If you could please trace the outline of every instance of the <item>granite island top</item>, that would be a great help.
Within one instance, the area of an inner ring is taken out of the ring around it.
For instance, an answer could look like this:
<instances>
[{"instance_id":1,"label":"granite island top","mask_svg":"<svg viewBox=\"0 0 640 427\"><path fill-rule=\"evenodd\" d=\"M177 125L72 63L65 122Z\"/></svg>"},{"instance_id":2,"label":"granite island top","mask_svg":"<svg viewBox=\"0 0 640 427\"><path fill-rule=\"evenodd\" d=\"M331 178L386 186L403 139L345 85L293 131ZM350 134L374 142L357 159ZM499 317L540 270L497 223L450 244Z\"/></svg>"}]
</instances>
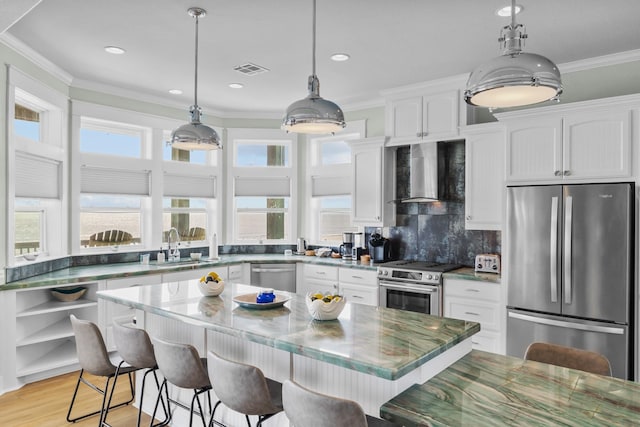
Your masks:
<instances>
[{"instance_id":1,"label":"granite island top","mask_svg":"<svg viewBox=\"0 0 640 427\"><path fill-rule=\"evenodd\" d=\"M580 371L476 350L468 354L422 385L416 384L381 406L380 415L384 418L408 427L413 426L559 426L640 426L640 384L615 378L605 377Z\"/></svg>"},{"instance_id":2,"label":"granite island top","mask_svg":"<svg viewBox=\"0 0 640 427\"><path fill-rule=\"evenodd\" d=\"M233 299L237 295L257 292L260 288L235 283L227 285L220 297L205 297L201 295L196 280L191 280L97 292L100 298L218 332L372 375L391 380L398 379L480 331L479 323L432 316L413 312L348 303L336 321L316 321L311 318L307 309L304 296L276 291L290 299L283 307L261 310L240 307Z\"/></svg>"},{"instance_id":3,"label":"granite island top","mask_svg":"<svg viewBox=\"0 0 640 427\"><path fill-rule=\"evenodd\" d=\"M304 263L375 271L378 265L361 264L357 262L346 261L324 257L275 254L239 254L237 255L223 255L217 260L204 259L200 261L193 261L187 258L176 262L168 262L160 263L154 262L144 265L137 262L127 263L101 264L66 268L16 281L0 285L0 291L5 290L32 288L47 286L64 285L98 280L122 278L189 270L243 263Z\"/></svg>"}]
</instances>

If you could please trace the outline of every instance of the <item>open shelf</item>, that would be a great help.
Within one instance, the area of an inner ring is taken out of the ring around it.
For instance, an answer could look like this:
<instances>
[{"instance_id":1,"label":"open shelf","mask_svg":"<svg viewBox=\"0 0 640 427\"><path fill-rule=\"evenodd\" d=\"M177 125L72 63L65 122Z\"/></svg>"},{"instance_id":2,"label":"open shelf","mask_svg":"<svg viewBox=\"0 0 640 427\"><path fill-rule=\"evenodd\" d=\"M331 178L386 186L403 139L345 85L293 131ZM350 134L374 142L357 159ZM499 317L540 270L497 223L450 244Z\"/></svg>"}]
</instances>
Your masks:
<instances>
[{"instance_id":1,"label":"open shelf","mask_svg":"<svg viewBox=\"0 0 640 427\"><path fill-rule=\"evenodd\" d=\"M40 355L32 360L28 361L23 360L24 366L18 366L15 374L19 377L30 375L57 368L71 365L78 362L76 350L75 342L72 338L71 340L66 340L60 345L53 348L49 351Z\"/></svg>"},{"instance_id":2,"label":"open shelf","mask_svg":"<svg viewBox=\"0 0 640 427\"><path fill-rule=\"evenodd\" d=\"M16 344L17 347L55 340L73 336L74 334L70 321L66 318L63 319L32 334L17 341Z\"/></svg>"},{"instance_id":3,"label":"open shelf","mask_svg":"<svg viewBox=\"0 0 640 427\"><path fill-rule=\"evenodd\" d=\"M67 302L56 301L50 300L21 312L15 314L17 318L22 317L38 315L59 311L64 311L86 307L97 306L97 301L82 298L75 301Z\"/></svg>"}]
</instances>

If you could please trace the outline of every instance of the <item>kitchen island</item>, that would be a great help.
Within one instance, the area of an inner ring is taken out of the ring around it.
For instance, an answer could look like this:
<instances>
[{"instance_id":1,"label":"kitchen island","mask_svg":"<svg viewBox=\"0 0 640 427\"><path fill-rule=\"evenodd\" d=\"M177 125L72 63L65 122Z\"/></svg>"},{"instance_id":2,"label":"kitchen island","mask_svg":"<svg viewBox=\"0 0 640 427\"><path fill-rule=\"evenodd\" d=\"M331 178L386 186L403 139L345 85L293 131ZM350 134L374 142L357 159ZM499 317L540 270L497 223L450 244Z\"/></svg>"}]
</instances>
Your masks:
<instances>
[{"instance_id":1,"label":"kitchen island","mask_svg":"<svg viewBox=\"0 0 640 427\"><path fill-rule=\"evenodd\" d=\"M607 426L640 426L640 384L615 378L606 377L585 372L517 358L474 350L424 384L416 384L381 407L382 417L407 427L418 426L492 426Z\"/></svg>"},{"instance_id":2,"label":"kitchen island","mask_svg":"<svg viewBox=\"0 0 640 427\"><path fill-rule=\"evenodd\" d=\"M197 279L98 292L98 297L108 301L129 306L137 310L137 322L149 332L151 336L194 344L202 354L211 349L231 359L259 366L269 376L280 381L290 378L317 391L358 401L369 415L378 416L382 404L414 384L426 381L471 351L470 337L479 331L479 324L404 311L347 303L339 318L333 321L313 321L308 313L303 296L277 292L291 299L282 307L266 310L256 310L241 307L232 300L238 295L258 292L258 287L230 283L219 297L204 297L199 293ZM235 426L234 414L222 411L222 419ZM273 425L288 425L283 417Z\"/></svg>"}]
</instances>

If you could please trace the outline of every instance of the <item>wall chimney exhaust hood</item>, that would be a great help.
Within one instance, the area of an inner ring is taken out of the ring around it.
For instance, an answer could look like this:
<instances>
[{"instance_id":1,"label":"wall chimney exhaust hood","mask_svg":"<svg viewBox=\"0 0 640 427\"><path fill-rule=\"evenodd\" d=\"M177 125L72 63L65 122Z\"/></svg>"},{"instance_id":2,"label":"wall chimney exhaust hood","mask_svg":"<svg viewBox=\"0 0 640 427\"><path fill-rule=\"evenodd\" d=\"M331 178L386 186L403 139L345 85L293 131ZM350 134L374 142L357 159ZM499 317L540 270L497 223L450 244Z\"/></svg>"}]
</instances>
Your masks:
<instances>
[{"instance_id":1,"label":"wall chimney exhaust hood","mask_svg":"<svg viewBox=\"0 0 640 427\"><path fill-rule=\"evenodd\" d=\"M410 150L410 197L406 199L401 200L402 203L410 203L429 202L438 201L442 195L440 191L439 168L439 151L443 151L438 142L426 142L428 143L412 144Z\"/></svg>"}]
</instances>

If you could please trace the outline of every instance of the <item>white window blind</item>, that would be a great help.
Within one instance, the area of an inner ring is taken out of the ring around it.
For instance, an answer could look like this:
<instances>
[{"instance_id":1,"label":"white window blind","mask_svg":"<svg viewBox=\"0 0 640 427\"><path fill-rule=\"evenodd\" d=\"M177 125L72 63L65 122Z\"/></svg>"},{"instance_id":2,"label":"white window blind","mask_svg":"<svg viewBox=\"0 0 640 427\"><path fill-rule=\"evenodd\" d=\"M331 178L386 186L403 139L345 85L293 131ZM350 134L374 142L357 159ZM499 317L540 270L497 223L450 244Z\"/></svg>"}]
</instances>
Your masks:
<instances>
[{"instance_id":1,"label":"white window blind","mask_svg":"<svg viewBox=\"0 0 640 427\"><path fill-rule=\"evenodd\" d=\"M312 184L311 193L311 197L332 196L349 195L351 192L351 186L348 177L338 176L326 177L328 176L311 176Z\"/></svg>"},{"instance_id":2,"label":"white window blind","mask_svg":"<svg viewBox=\"0 0 640 427\"><path fill-rule=\"evenodd\" d=\"M284 197L290 197L291 193L291 183L289 177L235 177L234 182L234 196L261 196Z\"/></svg>"},{"instance_id":3,"label":"white window blind","mask_svg":"<svg viewBox=\"0 0 640 427\"><path fill-rule=\"evenodd\" d=\"M45 198L60 199L60 182L61 176L60 171L61 163L55 160L40 157L20 152L16 152L15 175L15 193L17 197Z\"/></svg>"},{"instance_id":4,"label":"white window blind","mask_svg":"<svg viewBox=\"0 0 640 427\"><path fill-rule=\"evenodd\" d=\"M163 190L165 197L176 197L174 198L185 197L216 198L216 178L213 176L193 176L165 173L164 177Z\"/></svg>"},{"instance_id":5,"label":"white window blind","mask_svg":"<svg viewBox=\"0 0 640 427\"><path fill-rule=\"evenodd\" d=\"M150 196L150 175L149 171L143 170L128 170L83 166L81 169L81 192L86 193L117 194L141 195Z\"/></svg>"}]
</instances>

